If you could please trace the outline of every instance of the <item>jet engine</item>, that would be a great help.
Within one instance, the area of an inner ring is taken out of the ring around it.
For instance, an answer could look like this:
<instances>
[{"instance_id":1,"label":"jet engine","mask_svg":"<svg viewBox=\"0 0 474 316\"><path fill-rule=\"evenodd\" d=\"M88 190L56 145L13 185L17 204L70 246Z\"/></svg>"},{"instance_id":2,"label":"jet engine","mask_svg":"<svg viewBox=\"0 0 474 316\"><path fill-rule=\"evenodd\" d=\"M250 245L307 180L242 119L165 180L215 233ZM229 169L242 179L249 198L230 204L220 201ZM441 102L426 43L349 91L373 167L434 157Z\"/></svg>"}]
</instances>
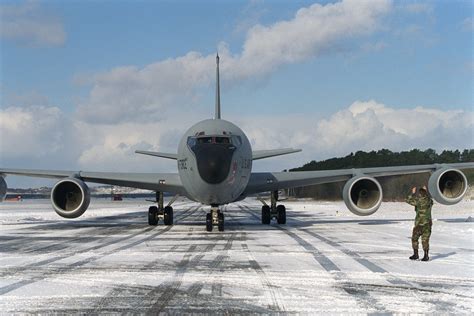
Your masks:
<instances>
[{"instance_id":1,"label":"jet engine","mask_svg":"<svg viewBox=\"0 0 474 316\"><path fill-rule=\"evenodd\" d=\"M380 206L382 201L382 188L378 181L374 178L362 175L358 176L355 176L346 183L343 189L343 199L348 209L353 213L360 216L365 216L370 215L376 212Z\"/></svg>"},{"instance_id":2,"label":"jet engine","mask_svg":"<svg viewBox=\"0 0 474 316\"><path fill-rule=\"evenodd\" d=\"M443 168L434 172L430 177L428 183L428 188L431 195L438 203L446 205L450 205L455 204L462 200L463 197L467 191L468 185L467 179L465 175L460 171L456 169L448 168Z\"/></svg>"},{"instance_id":3,"label":"jet engine","mask_svg":"<svg viewBox=\"0 0 474 316\"><path fill-rule=\"evenodd\" d=\"M6 196L7 190L7 184L3 176L1 174L0 176L0 202L4 201Z\"/></svg>"},{"instance_id":4,"label":"jet engine","mask_svg":"<svg viewBox=\"0 0 474 316\"><path fill-rule=\"evenodd\" d=\"M74 178L66 178L56 183L51 192L51 199L52 205L57 214L66 218L76 218L82 215L88 208L90 201L90 191L87 185L81 180Z\"/></svg>"}]
</instances>

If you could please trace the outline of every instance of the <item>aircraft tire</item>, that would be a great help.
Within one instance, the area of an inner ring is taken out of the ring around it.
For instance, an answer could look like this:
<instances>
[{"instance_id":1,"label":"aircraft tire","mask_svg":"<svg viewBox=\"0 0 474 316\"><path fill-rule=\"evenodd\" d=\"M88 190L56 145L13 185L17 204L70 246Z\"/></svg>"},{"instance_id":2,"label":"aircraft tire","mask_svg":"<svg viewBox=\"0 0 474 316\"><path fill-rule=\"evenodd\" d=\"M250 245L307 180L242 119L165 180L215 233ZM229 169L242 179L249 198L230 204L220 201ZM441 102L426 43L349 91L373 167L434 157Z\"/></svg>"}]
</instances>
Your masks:
<instances>
[{"instance_id":1,"label":"aircraft tire","mask_svg":"<svg viewBox=\"0 0 474 316\"><path fill-rule=\"evenodd\" d=\"M278 205L277 208L277 215L278 213L277 219L277 223L280 224L286 224L286 207L283 205Z\"/></svg>"},{"instance_id":2,"label":"aircraft tire","mask_svg":"<svg viewBox=\"0 0 474 316\"><path fill-rule=\"evenodd\" d=\"M148 224L154 226L156 226L158 223L158 218L157 216L158 212L158 208L155 206L151 206L149 207L148 216Z\"/></svg>"},{"instance_id":3,"label":"aircraft tire","mask_svg":"<svg viewBox=\"0 0 474 316\"><path fill-rule=\"evenodd\" d=\"M209 212L206 216L206 229L208 232L212 232L213 227L212 218L211 214Z\"/></svg>"},{"instance_id":4,"label":"aircraft tire","mask_svg":"<svg viewBox=\"0 0 474 316\"><path fill-rule=\"evenodd\" d=\"M221 232L225 231L224 230L224 214L220 213L218 215L218 230Z\"/></svg>"},{"instance_id":5,"label":"aircraft tire","mask_svg":"<svg viewBox=\"0 0 474 316\"><path fill-rule=\"evenodd\" d=\"M263 207L262 205L262 224L269 225L271 221L271 216L270 207L268 205L264 205Z\"/></svg>"},{"instance_id":6,"label":"aircraft tire","mask_svg":"<svg viewBox=\"0 0 474 316\"><path fill-rule=\"evenodd\" d=\"M173 225L173 208L170 206L166 206L164 209L164 224L167 225Z\"/></svg>"}]
</instances>

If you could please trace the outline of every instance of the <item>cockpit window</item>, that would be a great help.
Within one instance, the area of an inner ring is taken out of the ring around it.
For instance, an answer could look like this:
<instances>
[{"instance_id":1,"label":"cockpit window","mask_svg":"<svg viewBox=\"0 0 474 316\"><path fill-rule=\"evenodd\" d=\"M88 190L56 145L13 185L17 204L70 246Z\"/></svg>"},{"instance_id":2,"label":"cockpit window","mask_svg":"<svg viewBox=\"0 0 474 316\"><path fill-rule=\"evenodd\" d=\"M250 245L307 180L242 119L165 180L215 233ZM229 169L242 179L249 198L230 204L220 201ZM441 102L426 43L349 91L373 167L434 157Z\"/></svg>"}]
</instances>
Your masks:
<instances>
[{"instance_id":1,"label":"cockpit window","mask_svg":"<svg viewBox=\"0 0 474 316\"><path fill-rule=\"evenodd\" d=\"M230 138L226 137L215 137L215 143L220 144L229 144L230 142Z\"/></svg>"},{"instance_id":2,"label":"cockpit window","mask_svg":"<svg viewBox=\"0 0 474 316\"><path fill-rule=\"evenodd\" d=\"M197 138L197 143L200 144L206 144L213 143L213 141L212 137L201 137Z\"/></svg>"},{"instance_id":3,"label":"cockpit window","mask_svg":"<svg viewBox=\"0 0 474 316\"><path fill-rule=\"evenodd\" d=\"M232 136L232 143L237 146L238 146L242 145L242 141L241 136Z\"/></svg>"},{"instance_id":4,"label":"cockpit window","mask_svg":"<svg viewBox=\"0 0 474 316\"><path fill-rule=\"evenodd\" d=\"M197 144L231 144L240 145L240 142L235 137L221 136L200 136L202 137L196 136L190 136L187 141L188 147L192 148Z\"/></svg>"},{"instance_id":5,"label":"cockpit window","mask_svg":"<svg viewBox=\"0 0 474 316\"><path fill-rule=\"evenodd\" d=\"M196 138L194 137L188 137L187 143L190 148L194 147L196 144Z\"/></svg>"}]
</instances>

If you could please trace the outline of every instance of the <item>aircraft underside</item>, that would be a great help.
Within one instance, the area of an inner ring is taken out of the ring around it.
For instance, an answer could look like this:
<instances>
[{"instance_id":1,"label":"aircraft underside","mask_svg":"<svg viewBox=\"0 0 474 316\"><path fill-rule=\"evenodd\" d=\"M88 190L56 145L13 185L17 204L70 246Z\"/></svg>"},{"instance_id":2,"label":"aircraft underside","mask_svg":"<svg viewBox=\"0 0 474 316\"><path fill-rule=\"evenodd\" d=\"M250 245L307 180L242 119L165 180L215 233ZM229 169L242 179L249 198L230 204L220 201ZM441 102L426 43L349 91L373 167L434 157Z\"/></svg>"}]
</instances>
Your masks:
<instances>
[{"instance_id":1,"label":"aircraft underside","mask_svg":"<svg viewBox=\"0 0 474 316\"><path fill-rule=\"evenodd\" d=\"M156 200L157 206L150 206L148 212L148 224L152 226L158 225L159 221L162 220L164 225L173 225L173 208L171 206L175 199L173 199L164 207L163 192L156 192ZM276 220L278 224L286 224L286 207L281 204L277 204L279 195L277 191L272 191L270 197L270 206L263 199L259 199L263 204L261 211L261 218L262 224L270 224L273 218ZM223 212L219 207L219 205L211 205L210 211L206 215L206 230L210 233L216 226L219 232L223 232L225 227L225 216Z\"/></svg>"}]
</instances>

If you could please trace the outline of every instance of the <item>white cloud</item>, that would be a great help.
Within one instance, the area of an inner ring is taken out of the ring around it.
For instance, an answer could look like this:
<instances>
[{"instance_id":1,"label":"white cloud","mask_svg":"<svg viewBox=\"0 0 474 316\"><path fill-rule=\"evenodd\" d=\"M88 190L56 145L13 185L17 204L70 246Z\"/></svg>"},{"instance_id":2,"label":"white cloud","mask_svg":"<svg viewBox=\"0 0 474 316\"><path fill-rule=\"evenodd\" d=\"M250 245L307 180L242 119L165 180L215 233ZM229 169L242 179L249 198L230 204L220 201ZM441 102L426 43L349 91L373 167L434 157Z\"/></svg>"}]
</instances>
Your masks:
<instances>
[{"instance_id":1,"label":"white cloud","mask_svg":"<svg viewBox=\"0 0 474 316\"><path fill-rule=\"evenodd\" d=\"M257 25L249 30L240 59L241 65L236 69L241 76L245 76L268 73L282 64L298 62L314 57L331 50L342 40L370 34L377 30L380 25L380 18L389 12L391 5L389 1L344 1L325 5L314 4L307 8L299 9L292 20L278 22L270 26Z\"/></svg>"},{"instance_id":2,"label":"white cloud","mask_svg":"<svg viewBox=\"0 0 474 316\"><path fill-rule=\"evenodd\" d=\"M94 123L108 123L142 121L155 121L164 119L163 111L171 107L193 105L192 98L197 88L209 84L213 75L215 57L210 55L205 57L196 52L191 52L184 56L174 59L169 59L148 65L141 69L133 66L119 67L105 73L99 74L91 79L94 84L88 100L84 103L79 105L78 113L81 119Z\"/></svg>"},{"instance_id":3,"label":"white cloud","mask_svg":"<svg viewBox=\"0 0 474 316\"><path fill-rule=\"evenodd\" d=\"M4 4L0 6L0 34L2 38L40 45L63 45L66 39L66 33L61 22L58 17L46 13L41 9L38 1L26 1L22 4Z\"/></svg>"},{"instance_id":4,"label":"white cloud","mask_svg":"<svg viewBox=\"0 0 474 316\"><path fill-rule=\"evenodd\" d=\"M232 54L224 42L219 45L222 79L228 82L234 82L254 78L261 78L269 74L281 65L303 61L337 49L346 40L371 34L379 29L382 17L391 10L391 2L387 0L375 1L364 1L346 0L333 4L321 5L317 4L298 10L293 19L278 22L268 26L256 25L249 29L240 54ZM116 68L91 78L92 90L87 100L80 104L78 114L85 121L99 123L108 123L158 120L163 119L163 112L178 105L183 106L187 110L196 105L196 96L200 88L209 86L214 79L215 55L203 55L197 52L190 52L184 56L157 62L141 68L132 66Z\"/></svg>"},{"instance_id":5,"label":"white cloud","mask_svg":"<svg viewBox=\"0 0 474 316\"><path fill-rule=\"evenodd\" d=\"M391 107L373 100L368 101L356 101L343 110L337 112L326 118L320 119L314 117L299 115L280 117L265 117L243 118L239 123L251 141L254 148L259 149L266 149L292 146L304 149L303 153L294 155L290 159L284 158L272 160L273 165L281 168L288 168L315 159L320 160L343 155L360 150L374 150L385 148L397 151L415 148L433 148L438 150L472 148L474 144L473 134L474 126L474 112L458 110L442 110L420 106L412 107ZM269 170L269 163L262 164L263 169ZM293 164L288 167L288 161Z\"/></svg>"},{"instance_id":6,"label":"white cloud","mask_svg":"<svg viewBox=\"0 0 474 316\"><path fill-rule=\"evenodd\" d=\"M38 106L32 106L27 108L17 107L10 107L0 110L0 145L2 158L29 156L35 159L50 154L59 153L64 147L68 146L69 139L66 136L68 128L64 123L65 119L60 109L56 107Z\"/></svg>"},{"instance_id":7,"label":"white cloud","mask_svg":"<svg viewBox=\"0 0 474 316\"><path fill-rule=\"evenodd\" d=\"M78 127L83 133L82 137L84 141L83 149L77 159L77 163L81 169L104 170L118 170L158 172L176 172L176 162L169 160L164 160L136 154L134 150L146 150L168 152L177 152L177 148L180 138L192 124L187 122L177 127L175 121L169 119L156 123L148 123L144 124L136 123L124 123L116 125L107 125L89 124L82 122L78 123Z\"/></svg>"},{"instance_id":8,"label":"white cloud","mask_svg":"<svg viewBox=\"0 0 474 316\"><path fill-rule=\"evenodd\" d=\"M339 155L358 150L368 150L384 148L395 150L402 150L412 148L433 148L437 149L456 148L470 148L474 145L472 131L474 127L474 113L463 111L445 111L423 107L405 108L392 108L372 100L365 102L359 101L355 102L345 110L336 113L328 119L320 121L317 125L316 137L319 141L318 147L327 148L330 155Z\"/></svg>"},{"instance_id":9,"label":"white cloud","mask_svg":"<svg viewBox=\"0 0 474 316\"><path fill-rule=\"evenodd\" d=\"M429 15L433 14L434 8L433 10L433 6L429 3L417 2L413 2L415 3L408 3L400 7L405 11L409 13L416 14L429 14Z\"/></svg>"},{"instance_id":10,"label":"white cloud","mask_svg":"<svg viewBox=\"0 0 474 316\"><path fill-rule=\"evenodd\" d=\"M425 107L393 107L371 100L354 102L346 108L322 119L308 115L261 116L243 117L234 123L242 128L250 140L254 149L267 149L287 147L303 148L303 153L256 162L254 171L275 171L299 166L313 159L320 160L343 155L360 150L374 150L385 148L396 151L414 148L455 149L474 148L473 134L474 124L474 112L442 110ZM41 160L41 167L56 169L67 160L67 168L82 170L145 172L176 172L176 165L174 161L134 154L135 149L171 152L176 152L179 140L187 129L201 118L189 115L184 117L176 115L157 122L143 123L93 124L67 118L57 107L36 106L23 108L11 107L0 110L0 145L4 167L17 167L17 165L4 165L18 159L29 167L37 167Z\"/></svg>"}]
</instances>

